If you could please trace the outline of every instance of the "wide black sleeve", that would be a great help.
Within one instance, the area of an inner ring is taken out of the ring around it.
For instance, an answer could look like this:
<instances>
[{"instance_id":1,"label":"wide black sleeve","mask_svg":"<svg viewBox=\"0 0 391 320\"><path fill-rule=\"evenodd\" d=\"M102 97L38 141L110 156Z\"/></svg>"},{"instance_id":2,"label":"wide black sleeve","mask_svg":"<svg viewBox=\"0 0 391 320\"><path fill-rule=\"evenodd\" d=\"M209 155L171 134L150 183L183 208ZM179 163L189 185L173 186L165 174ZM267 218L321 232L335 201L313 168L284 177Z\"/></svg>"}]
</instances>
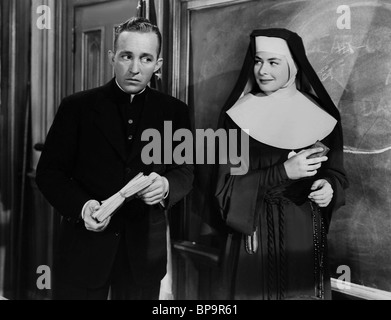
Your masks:
<instances>
[{"instance_id":1,"label":"wide black sleeve","mask_svg":"<svg viewBox=\"0 0 391 320\"><path fill-rule=\"evenodd\" d=\"M254 231L256 226L256 214L261 204L264 194L268 189L278 185L289 179L287 175L283 164L279 164L263 169L254 168L248 158L248 169L247 173L240 175L233 175L231 171L233 166L229 160L220 157L217 171L215 196L217 200L219 210L222 217L231 228L242 233L251 235ZM225 123L224 130L236 130L229 118ZM227 162L226 165L221 163Z\"/></svg>"},{"instance_id":2,"label":"wide black sleeve","mask_svg":"<svg viewBox=\"0 0 391 320\"><path fill-rule=\"evenodd\" d=\"M323 215L326 220L326 229L328 230L330 225L331 219L333 215L339 208L345 204L345 189L348 188L349 184L344 166L343 147L343 140L342 127L340 122L338 122L333 131L323 142L330 148L328 155L328 161L322 165L322 168L319 173L320 178L326 179L331 185L333 189L333 198L329 205L325 208L321 208Z\"/></svg>"},{"instance_id":3,"label":"wide black sleeve","mask_svg":"<svg viewBox=\"0 0 391 320\"><path fill-rule=\"evenodd\" d=\"M191 161L180 164L176 164L174 160L172 164L167 164L167 170L164 175L167 179L169 183L169 194L165 201L167 210L169 209L179 201L183 199L191 190L193 188L194 172L194 158L192 157ZM174 133L178 130L184 129L190 132L192 128L191 125L189 108L185 103L180 103L176 109L173 125ZM177 147L179 143L178 141L174 141L173 146L173 151Z\"/></svg>"},{"instance_id":4,"label":"wide black sleeve","mask_svg":"<svg viewBox=\"0 0 391 320\"><path fill-rule=\"evenodd\" d=\"M62 215L70 218L79 219L83 205L91 198L81 187L72 177L72 172L77 156L79 124L79 108L75 105L71 103L66 97L61 103L52 125L48 133L40 159L36 171L36 182L41 192L51 205Z\"/></svg>"}]
</instances>

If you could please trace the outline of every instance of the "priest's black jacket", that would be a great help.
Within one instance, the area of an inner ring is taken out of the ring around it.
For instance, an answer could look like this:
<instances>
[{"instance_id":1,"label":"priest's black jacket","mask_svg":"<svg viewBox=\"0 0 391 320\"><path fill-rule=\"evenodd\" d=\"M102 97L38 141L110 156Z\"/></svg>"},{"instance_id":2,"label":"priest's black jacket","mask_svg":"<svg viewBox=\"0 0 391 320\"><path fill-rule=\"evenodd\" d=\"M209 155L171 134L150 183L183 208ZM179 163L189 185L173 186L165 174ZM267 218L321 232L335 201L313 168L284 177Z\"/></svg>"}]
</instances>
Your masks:
<instances>
[{"instance_id":1,"label":"priest's black jacket","mask_svg":"<svg viewBox=\"0 0 391 320\"><path fill-rule=\"evenodd\" d=\"M151 141L142 141L141 136L146 129L156 129L161 135L161 141L164 141L164 121L170 121L173 131L183 128L191 130L189 110L186 104L177 99L147 87L142 94L135 96L129 110L130 95L123 93L113 79L108 83L101 87L77 93L63 99L47 136L42 154L37 167L36 178L37 185L47 200L62 216L57 264L57 271L66 282L85 287L94 288L102 286L107 280L113 264L121 236L126 238L128 256L134 279L141 284L155 283L164 277L166 270L167 253L166 240L166 221L163 207L159 205L149 206L137 198L126 202L113 216L107 229L99 233L87 231L81 218L81 212L85 203L92 199L103 201L119 191L129 181L141 171L145 175L154 172L167 178L169 183L169 195L165 200L165 208L169 209L184 197L191 190L193 181L193 164L164 163L164 157L160 163L145 164L141 156L143 148ZM161 153L165 151L161 144Z\"/></svg>"}]
</instances>

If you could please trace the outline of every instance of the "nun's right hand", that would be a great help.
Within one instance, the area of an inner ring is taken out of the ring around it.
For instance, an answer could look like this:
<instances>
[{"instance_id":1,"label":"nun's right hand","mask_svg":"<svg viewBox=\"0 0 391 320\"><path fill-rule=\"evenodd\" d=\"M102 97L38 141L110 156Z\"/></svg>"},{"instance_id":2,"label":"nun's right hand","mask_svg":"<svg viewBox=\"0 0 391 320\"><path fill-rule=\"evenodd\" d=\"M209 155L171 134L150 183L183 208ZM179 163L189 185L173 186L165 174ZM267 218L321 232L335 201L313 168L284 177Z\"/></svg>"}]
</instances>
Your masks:
<instances>
[{"instance_id":1,"label":"nun's right hand","mask_svg":"<svg viewBox=\"0 0 391 320\"><path fill-rule=\"evenodd\" d=\"M303 150L290 158L284 162L284 165L288 178L292 180L296 180L301 178L314 176L317 174L317 170L322 166L322 162L329 160L327 156L318 157L310 159L306 158L315 153L322 152L324 148L313 148L309 149Z\"/></svg>"}]
</instances>

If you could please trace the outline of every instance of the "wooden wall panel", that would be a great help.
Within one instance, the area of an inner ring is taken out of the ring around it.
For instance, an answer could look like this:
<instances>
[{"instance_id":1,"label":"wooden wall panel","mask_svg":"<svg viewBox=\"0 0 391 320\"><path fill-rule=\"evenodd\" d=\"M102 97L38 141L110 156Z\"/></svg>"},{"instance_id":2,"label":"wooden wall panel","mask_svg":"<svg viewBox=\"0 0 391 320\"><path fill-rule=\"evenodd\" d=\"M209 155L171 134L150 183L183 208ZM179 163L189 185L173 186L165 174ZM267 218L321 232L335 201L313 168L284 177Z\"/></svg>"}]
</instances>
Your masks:
<instances>
[{"instance_id":1,"label":"wooden wall panel","mask_svg":"<svg viewBox=\"0 0 391 320\"><path fill-rule=\"evenodd\" d=\"M0 247L3 247L3 256L0 263L3 267L3 281L0 285L6 297L12 297L17 296L23 280L21 279L19 269L21 265L21 245L19 227L23 222L24 211L22 205L24 193L24 184L23 173L25 169L25 139L24 134L28 125L26 121L29 84L29 63L30 41L29 37L30 23L30 1L5 0L1 2L1 89L0 124L0 216L1 230L5 230L0 237Z\"/></svg>"},{"instance_id":2,"label":"wooden wall panel","mask_svg":"<svg viewBox=\"0 0 391 320\"><path fill-rule=\"evenodd\" d=\"M82 51L82 90L86 90L98 87L102 83L103 79L102 79L104 67L104 62L108 63L104 57L105 55L103 51L104 35L104 29L98 29L96 30L91 30L83 32L82 36L83 40Z\"/></svg>"}]
</instances>

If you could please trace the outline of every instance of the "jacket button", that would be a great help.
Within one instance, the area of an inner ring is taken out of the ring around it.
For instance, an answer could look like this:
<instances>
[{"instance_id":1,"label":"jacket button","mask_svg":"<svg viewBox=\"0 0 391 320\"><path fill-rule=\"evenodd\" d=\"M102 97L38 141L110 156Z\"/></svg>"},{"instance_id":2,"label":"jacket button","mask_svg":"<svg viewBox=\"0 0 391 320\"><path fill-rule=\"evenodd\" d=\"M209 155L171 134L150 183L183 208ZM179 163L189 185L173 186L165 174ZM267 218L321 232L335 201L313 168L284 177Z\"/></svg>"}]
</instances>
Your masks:
<instances>
[{"instance_id":1,"label":"jacket button","mask_svg":"<svg viewBox=\"0 0 391 320\"><path fill-rule=\"evenodd\" d=\"M116 237L120 236L120 232L116 232L115 235Z\"/></svg>"},{"instance_id":2,"label":"jacket button","mask_svg":"<svg viewBox=\"0 0 391 320\"><path fill-rule=\"evenodd\" d=\"M128 137L128 140L132 140L133 138L132 134L131 136L130 134Z\"/></svg>"},{"instance_id":3,"label":"jacket button","mask_svg":"<svg viewBox=\"0 0 391 320\"><path fill-rule=\"evenodd\" d=\"M133 124L133 120L131 119L129 119L128 122L131 126Z\"/></svg>"}]
</instances>

